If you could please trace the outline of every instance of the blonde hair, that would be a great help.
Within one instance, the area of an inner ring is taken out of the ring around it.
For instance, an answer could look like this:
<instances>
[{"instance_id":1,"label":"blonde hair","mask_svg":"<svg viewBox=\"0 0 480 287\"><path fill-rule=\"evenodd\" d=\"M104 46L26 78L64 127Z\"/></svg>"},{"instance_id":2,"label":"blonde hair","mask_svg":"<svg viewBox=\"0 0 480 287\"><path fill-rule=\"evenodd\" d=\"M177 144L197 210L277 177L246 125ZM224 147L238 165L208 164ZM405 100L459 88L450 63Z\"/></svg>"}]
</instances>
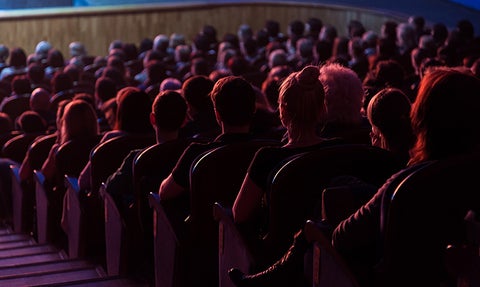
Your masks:
<instances>
[{"instance_id":1,"label":"blonde hair","mask_svg":"<svg viewBox=\"0 0 480 287\"><path fill-rule=\"evenodd\" d=\"M301 129L314 127L323 122L326 113L325 100L325 93L323 85L319 80L319 67L308 65L300 71L291 74L281 83L278 101L281 112L282 122L288 130L297 128Z\"/></svg>"},{"instance_id":2,"label":"blonde hair","mask_svg":"<svg viewBox=\"0 0 480 287\"><path fill-rule=\"evenodd\" d=\"M333 122L344 125L356 125L361 123L362 119L362 115L361 111L364 94L363 86L361 81L357 74L352 70L337 63L332 63L324 65L320 69L320 80L325 88L325 99L328 112L328 122Z\"/></svg>"}]
</instances>

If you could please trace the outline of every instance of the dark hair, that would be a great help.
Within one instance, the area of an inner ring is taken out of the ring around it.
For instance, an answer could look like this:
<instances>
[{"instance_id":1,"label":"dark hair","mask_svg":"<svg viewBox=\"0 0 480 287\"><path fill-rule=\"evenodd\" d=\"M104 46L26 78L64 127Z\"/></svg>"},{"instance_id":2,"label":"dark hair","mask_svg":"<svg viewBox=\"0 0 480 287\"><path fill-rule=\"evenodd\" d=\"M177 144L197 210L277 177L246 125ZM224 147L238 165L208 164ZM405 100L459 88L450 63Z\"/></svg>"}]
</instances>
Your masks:
<instances>
[{"instance_id":1,"label":"dark hair","mask_svg":"<svg viewBox=\"0 0 480 287\"><path fill-rule=\"evenodd\" d=\"M107 100L115 97L117 91L115 82L110 78L102 76L96 80L95 87L95 97L96 97L102 102L108 101Z\"/></svg>"},{"instance_id":2,"label":"dark hair","mask_svg":"<svg viewBox=\"0 0 480 287\"><path fill-rule=\"evenodd\" d=\"M0 134L6 133L12 131L14 127L13 128L13 124L12 120L9 115L3 112L0 112Z\"/></svg>"},{"instance_id":3,"label":"dark hair","mask_svg":"<svg viewBox=\"0 0 480 287\"><path fill-rule=\"evenodd\" d=\"M57 49L52 49L48 51L47 60L47 64L48 66L56 68L63 67L65 66L65 62L64 57L61 51Z\"/></svg>"},{"instance_id":4,"label":"dark hair","mask_svg":"<svg viewBox=\"0 0 480 287\"><path fill-rule=\"evenodd\" d=\"M421 80L419 90L415 102L413 103L411 115L412 127L417 137L416 143L412 151L411 164L427 160L440 159L457 154L468 153L478 149L480 142L480 100L478 93L480 89L480 80L468 72L464 72L454 68L441 67L431 71Z\"/></svg>"},{"instance_id":5,"label":"dark hair","mask_svg":"<svg viewBox=\"0 0 480 287\"><path fill-rule=\"evenodd\" d=\"M47 124L45 120L36 112L32 111L25 111L18 117L17 122L19 129L26 133L38 133L45 132L47 128Z\"/></svg>"},{"instance_id":6,"label":"dark hair","mask_svg":"<svg viewBox=\"0 0 480 287\"><path fill-rule=\"evenodd\" d=\"M201 75L196 75L198 76L193 76L185 81L182 86L182 92L185 99L189 105L194 107L199 110L212 109L212 102L209 96L213 88L214 84L212 80L205 76Z\"/></svg>"},{"instance_id":7,"label":"dark hair","mask_svg":"<svg viewBox=\"0 0 480 287\"><path fill-rule=\"evenodd\" d=\"M235 76L228 76L218 80L215 84L211 93L212 101L217 112L222 121L229 125L238 126L249 124L253 117L255 110L255 101L256 97L255 92L251 84L241 77Z\"/></svg>"},{"instance_id":8,"label":"dark hair","mask_svg":"<svg viewBox=\"0 0 480 287\"><path fill-rule=\"evenodd\" d=\"M51 80L53 89L53 93L57 93L59 92L68 90L73 88L73 82L69 75L63 72L56 72Z\"/></svg>"},{"instance_id":9,"label":"dark hair","mask_svg":"<svg viewBox=\"0 0 480 287\"><path fill-rule=\"evenodd\" d=\"M31 93L31 90L30 81L26 75L18 75L13 78L11 85L12 92L16 94L17 95L27 94Z\"/></svg>"},{"instance_id":10,"label":"dark hair","mask_svg":"<svg viewBox=\"0 0 480 287\"><path fill-rule=\"evenodd\" d=\"M150 97L144 92L138 89L129 89L127 86L128 91L120 97L117 97L118 108L117 109L115 129L125 131L129 133L150 133L154 131L151 125L149 116L151 111L151 104Z\"/></svg>"},{"instance_id":11,"label":"dark hair","mask_svg":"<svg viewBox=\"0 0 480 287\"><path fill-rule=\"evenodd\" d=\"M27 64L27 57L25 52L22 48L16 47L10 52L10 58L9 65L15 67L25 67Z\"/></svg>"},{"instance_id":12,"label":"dark hair","mask_svg":"<svg viewBox=\"0 0 480 287\"><path fill-rule=\"evenodd\" d=\"M169 131L176 131L181 127L185 120L186 116L187 106L185 100L178 92L171 90L166 90L166 91L159 93L155 99L153 105L152 110L155 117L156 124L158 128Z\"/></svg>"},{"instance_id":13,"label":"dark hair","mask_svg":"<svg viewBox=\"0 0 480 287\"><path fill-rule=\"evenodd\" d=\"M28 67L27 75L30 80L35 83L38 83L44 80L45 78L45 71L43 67L40 64L36 63L31 63Z\"/></svg>"},{"instance_id":14,"label":"dark hair","mask_svg":"<svg viewBox=\"0 0 480 287\"><path fill-rule=\"evenodd\" d=\"M383 136L385 140L388 149L400 152L407 155L409 150L413 145L414 139L410 120L411 104L410 100L402 90L394 88L386 88L381 90L370 99L367 109L367 117L372 126L377 127Z\"/></svg>"}]
</instances>

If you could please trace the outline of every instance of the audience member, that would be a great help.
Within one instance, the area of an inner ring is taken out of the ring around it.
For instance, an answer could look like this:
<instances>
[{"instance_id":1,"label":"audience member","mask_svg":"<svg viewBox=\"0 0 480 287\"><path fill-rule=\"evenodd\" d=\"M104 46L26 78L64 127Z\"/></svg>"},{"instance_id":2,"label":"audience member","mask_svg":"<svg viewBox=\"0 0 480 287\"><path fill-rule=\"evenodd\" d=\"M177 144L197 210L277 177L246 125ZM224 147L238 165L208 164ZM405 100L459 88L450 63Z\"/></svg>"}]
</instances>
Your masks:
<instances>
[{"instance_id":1,"label":"audience member","mask_svg":"<svg viewBox=\"0 0 480 287\"><path fill-rule=\"evenodd\" d=\"M157 95L153 104L150 119L151 123L154 128L156 135L156 139L157 145L177 140L180 127L184 123L186 116L187 106L183 97L177 91L164 91ZM135 201L133 189L133 163L135 156L143 149L138 149L131 151L123 161L122 165L106 180L106 192L110 193L115 201L120 213L125 217L129 208Z\"/></svg>"},{"instance_id":2,"label":"audience member","mask_svg":"<svg viewBox=\"0 0 480 287\"><path fill-rule=\"evenodd\" d=\"M370 141L369 135L370 127L367 120L362 114L362 103L364 96L364 92L362 83L356 73L351 69L336 63L331 63L325 65L320 68L320 80L325 88L325 100L328 112L326 118L326 123L318 129L321 135L326 138L339 137L350 143L361 143L368 144Z\"/></svg>"},{"instance_id":3,"label":"audience member","mask_svg":"<svg viewBox=\"0 0 480 287\"><path fill-rule=\"evenodd\" d=\"M205 76L195 76L183 82L182 89L182 94L186 101L188 106L188 119L184 126L181 129L180 134L184 137L192 137L210 140L215 138L220 132L220 127L217 122L210 94L214 86L214 82Z\"/></svg>"},{"instance_id":4,"label":"audience member","mask_svg":"<svg viewBox=\"0 0 480 287\"><path fill-rule=\"evenodd\" d=\"M324 87L318 78L320 74L318 67L312 66L307 66L302 71L293 73L284 80L280 88L278 106L281 123L286 129L287 138L284 145L280 147L262 147L255 155L251 162L242 185L233 205L232 209L234 222L245 226L245 235L252 240L252 246L256 246L255 241L260 236L257 231L258 226L268 211L268 203L262 198L268 198L268 181L270 173L274 172L277 165L283 160L296 154L311 151L340 142L338 140L319 137L316 128L324 124L327 116L327 110L325 104L325 94ZM272 260L268 248L262 248L257 255L260 266Z\"/></svg>"},{"instance_id":5,"label":"audience member","mask_svg":"<svg viewBox=\"0 0 480 287\"><path fill-rule=\"evenodd\" d=\"M159 195L162 200L169 200L180 196L189 191L189 178L190 166L194 159L200 154L205 151L230 143L245 141L252 139L251 133L249 133L251 121L255 111L255 93L253 87L241 77L229 76L218 80L210 93L215 111L216 118L222 129L222 133L214 140L206 143L192 143L185 151L168 177L162 183L159 190Z\"/></svg>"},{"instance_id":6,"label":"audience member","mask_svg":"<svg viewBox=\"0 0 480 287\"><path fill-rule=\"evenodd\" d=\"M116 119L114 128L110 131L105 132L99 142L102 143L112 138L123 135L139 135L152 134L153 132L149 117L151 109L151 103L150 99L146 93L134 87L127 87L122 89L118 92L116 97L117 105ZM88 162L80 174L78 179L79 187L83 190L89 190L91 187L91 163L89 160Z\"/></svg>"}]
</instances>

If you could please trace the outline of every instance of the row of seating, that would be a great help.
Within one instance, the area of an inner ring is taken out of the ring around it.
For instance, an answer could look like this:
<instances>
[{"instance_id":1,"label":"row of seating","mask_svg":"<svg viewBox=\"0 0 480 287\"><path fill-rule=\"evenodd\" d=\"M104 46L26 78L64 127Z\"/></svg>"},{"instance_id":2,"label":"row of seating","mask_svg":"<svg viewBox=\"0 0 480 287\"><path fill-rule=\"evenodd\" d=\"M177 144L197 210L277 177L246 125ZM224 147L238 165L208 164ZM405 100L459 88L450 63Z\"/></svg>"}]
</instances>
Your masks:
<instances>
[{"instance_id":1,"label":"row of seating","mask_svg":"<svg viewBox=\"0 0 480 287\"><path fill-rule=\"evenodd\" d=\"M160 202L156 193L162 178L166 177L188 142L181 145L153 145L154 138L120 136L97 146L99 137L86 143L70 142L61 147L57 154L57 165L63 176L58 183L46 183L38 168L56 137L49 135L29 146L31 152L38 148L38 156L32 157L36 183L27 187L19 181L18 166L12 165L13 224L16 231L27 232L34 230L38 242L62 241L57 237L65 232L69 258L89 257L105 265L109 275L125 275L131 272L132 266L142 260L153 260L155 286L180 286L186 278L183 272L190 272L191 278L198 276L215 276L219 286L234 286L228 277L227 271L234 267L248 273L255 269L257 254L252 253L242 233L233 222L230 210L251 159L260 147L279 143L266 140L228 145L208 151L197 159L191 169L191 194L188 213L172 212L186 202ZM385 232L385 260L381 277L389 284L406 283L427 278L438 268L431 263L444 264L452 275L466 282L479 282L479 224L469 207L475 198L471 191L476 186L475 177L479 156L475 155L446 161L430 162L415 169L407 170L403 181L392 183L389 216L384 220ZM358 199L347 186L330 186L333 181L344 176L354 177L375 186L382 185L390 175L400 169L396 161L384 150L365 145L340 145L308 152L290 158L279 166L271 176L268 228L262 240L266 251L277 258L287 249L299 227L304 227L308 238L315 242L312 281L315 286L358 286L354 279L326 238L316 228L315 220L326 219L330 222L340 222L369 197ZM122 215L112 198L104 189L104 182L131 149L149 147L137 156L134 165L134 184L136 192L136 203L126 215ZM89 157L92 162L93 189L87 193L78 188L77 177ZM428 237L443 230L452 234L450 242L445 242L444 246L429 246ZM459 235L463 233L463 219L468 211L470 231L465 245L458 245ZM450 194L464 192L466 202L452 202ZM437 251L442 247L448 255L446 263ZM152 258L144 258L153 248ZM449 220L453 214L456 221ZM340 281L337 274L343 274Z\"/></svg>"}]
</instances>

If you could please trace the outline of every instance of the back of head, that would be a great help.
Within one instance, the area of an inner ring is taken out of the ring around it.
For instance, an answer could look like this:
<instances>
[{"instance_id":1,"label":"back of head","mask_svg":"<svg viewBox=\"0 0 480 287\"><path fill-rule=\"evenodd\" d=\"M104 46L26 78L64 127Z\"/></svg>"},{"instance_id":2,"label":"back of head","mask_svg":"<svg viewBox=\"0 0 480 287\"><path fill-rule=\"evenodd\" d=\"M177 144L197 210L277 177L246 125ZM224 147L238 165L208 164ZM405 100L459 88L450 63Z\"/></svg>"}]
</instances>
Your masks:
<instances>
[{"instance_id":1,"label":"back of head","mask_svg":"<svg viewBox=\"0 0 480 287\"><path fill-rule=\"evenodd\" d=\"M470 73L453 68L437 68L425 74L421 81L417 97L412 107L411 118L413 129L417 137L417 141L413 150L411 163L425 160L440 159L453 155L467 153L477 150L480 144L480 103L479 90L480 92L480 80Z\"/></svg>"},{"instance_id":2,"label":"back of head","mask_svg":"<svg viewBox=\"0 0 480 287\"><path fill-rule=\"evenodd\" d=\"M83 56L85 56L87 53L85 46L84 47L83 43L76 41L69 43L69 51L70 57Z\"/></svg>"},{"instance_id":3,"label":"back of head","mask_svg":"<svg viewBox=\"0 0 480 287\"><path fill-rule=\"evenodd\" d=\"M318 39L318 36L323 25L323 24L322 20L318 18L312 17L313 18L309 18L306 22L306 32L314 39Z\"/></svg>"},{"instance_id":4,"label":"back of head","mask_svg":"<svg viewBox=\"0 0 480 287\"><path fill-rule=\"evenodd\" d=\"M284 50L280 49L276 49L269 54L269 59L268 64L270 68L271 69L277 66L281 66L289 64L288 63L288 56L286 52Z\"/></svg>"},{"instance_id":5,"label":"back of head","mask_svg":"<svg viewBox=\"0 0 480 287\"><path fill-rule=\"evenodd\" d=\"M9 65L15 67L25 67L27 64L27 57L25 51L21 48L17 47L11 50L10 57Z\"/></svg>"},{"instance_id":6,"label":"back of head","mask_svg":"<svg viewBox=\"0 0 480 287\"><path fill-rule=\"evenodd\" d=\"M405 72L403 68L397 61L393 60L382 60L377 63L374 74L375 74L375 79L380 86L387 86L391 87L402 88L404 83L405 76Z\"/></svg>"},{"instance_id":7,"label":"back of head","mask_svg":"<svg viewBox=\"0 0 480 287\"><path fill-rule=\"evenodd\" d=\"M115 82L111 79L107 77L100 77L100 78L96 80L95 87L95 96L98 102L102 103L110 99L115 97L117 91Z\"/></svg>"},{"instance_id":8,"label":"back of head","mask_svg":"<svg viewBox=\"0 0 480 287\"><path fill-rule=\"evenodd\" d=\"M63 54L60 50L56 49L51 49L48 51L47 60L47 65L53 67L57 68L59 67L63 67L65 66L65 62Z\"/></svg>"},{"instance_id":9,"label":"back of head","mask_svg":"<svg viewBox=\"0 0 480 287\"><path fill-rule=\"evenodd\" d=\"M185 39L185 35L178 33L172 33L169 38L169 47L173 49L180 45L185 45L186 43Z\"/></svg>"},{"instance_id":10,"label":"back of head","mask_svg":"<svg viewBox=\"0 0 480 287\"><path fill-rule=\"evenodd\" d=\"M38 57L39 60L46 59L48 52L52 49L52 45L47 41L43 40L43 41L38 42L35 48L35 53Z\"/></svg>"},{"instance_id":11,"label":"back of head","mask_svg":"<svg viewBox=\"0 0 480 287\"><path fill-rule=\"evenodd\" d=\"M182 93L188 104L198 110L203 110L212 108L212 103L209 95L213 88L214 82L207 77L199 75L200 76L194 76L188 79L183 83L182 88Z\"/></svg>"},{"instance_id":12,"label":"back of head","mask_svg":"<svg viewBox=\"0 0 480 287\"><path fill-rule=\"evenodd\" d=\"M83 70L78 66L74 64L67 64L64 69L64 72L69 75L73 82L79 82L81 78Z\"/></svg>"},{"instance_id":13,"label":"back of head","mask_svg":"<svg viewBox=\"0 0 480 287\"><path fill-rule=\"evenodd\" d=\"M148 62L146 69L147 69L148 78L151 84L152 83L160 83L167 76L166 71L167 70L164 63L162 61L154 60L153 60Z\"/></svg>"},{"instance_id":14,"label":"back of head","mask_svg":"<svg viewBox=\"0 0 480 287\"><path fill-rule=\"evenodd\" d=\"M92 138L98 134L98 124L96 114L92 106L88 102L78 99L76 99L71 101L65 106L62 119L61 133L61 143L64 143L69 140L80 139Z\"/></svg>"},{"instance_id":15,"label":"back of head","mask_svg":"<svg viewBox=\"0 0 480 287\"><path fill-rule=\"evenodd\" d=\"M386 142L386 149L400 147L403 147L407 152L413 143L413 136L410 119L411 103L409 99L403 91L395 88L385 88L373 96L368 105L367 110L367 117L372 126L379 130Z\"/></svg>"},{"instance_id":16,"label":"back of head","mask_svg":"<svg viewBox=\"0 0 480 287\"><path fill-rule=\"evenodd\" d=\"M149 133L153 133L153 129L151 125L149 116L151 111L152 104L149 96L144 92L135 88L127 87L121 90L120 90L117 96L117 109L115 129L124 131L130 133L138 133L142 134ZM125 89L125 93L121 91Z\"/></svg>"},{"instance_id":17,"label":"back of head","mask_svg":"<svg viewBox=\"0 0 480 287\"><path fill-rule=\"evenodd\" d=\"M6 61L9 56L9 52L10 53L9 49L6 45L0 44L0 62L2 62L2 63Z\"/></svg>"},{"instance_id":18,"label":"back of head","mask_svg":"<svg viewBox=\"0 0 480 287\"><path fill-rule=\"evenodd\" d=\"M59 92L66 91L73 88L73 81L67 73L63 72L58 72L53 76L52 81L53 93L57 93Z\"/></svg>"},{"instance_id":19,"label":"back of head","mask_svg":"<svg viewBox=\"0 0 480 287\"><path fill-rule=\"evenodd\" d=\"M164 79L160 84L159 92L160 90L160 92L168 90L177 90L181 89L182 85L181 81L175 78L171 77Z\"/></svg>"},{"instance_id":20,"label":"back of head","mask_svg":"<svg viewBox=\"0 0 480 287\"><path fill-rule=\"evenodd\" d=\"M328 113L328 121L331 122L342 125L357 125L361 123L362 119L361 111L363 98L364 98L364 91L362 83L357 74L352 70L339 64L333 63L322 66L320 69L320 80L325 88L325 96Z\"/></svg>"},{"instance_id":21,"label":"back of head","mask_svg":"<svg viewBox=\"0 0 480 287\"><path fill-rule=\"evenodd\" d=\"M0 134L8 133L14 129L12 120L8 114L1 112L0 113Z\"/></svg>"},{"instance_id":22,"label":"back of head","mask_svg":"<svg viewBox=\"0 0 480 287\"><path fill-rule=\"evenodd\" d=\"M49 110L50 104L50 98L51 94L46 89L42 88L36 88L36 89L32 91L32 93L30 97L30 106L31 110L38 112L44 112Z\"/></svg>"},{"instance_id":23,"label":"back of head","mask_svg":"<svg viewBox=\"0 0 480 287\"><path fill-rule=\"evenodd\" d=\"M281 84L279 94L278 103L281 113L282 123L288 128L314 127L325 119L325 94L324 87L319 80L319 69L315 66L306 66L301 71L290 74Z\"/></svg>"},{"instance_id":24,"label":"back of head","mask_svg":"<svg viewBox=\"0 0 480 287\"><path fill-rule=\"evenodd\" d=\"M168 131L175 131L179 130L183 123L185 122L187 107L185 100L180 93L171 90L167 90L158 94L154 101L152 109L154 116L155 116L156 126L160 129Z\"/></svg>"},{"instance_id":25,"label":"back of head","mask_svg":"<svg viewBox=\"0 0 480 287\"><path fill-rule=\"evenodd\" d=\"M161 51L165 51L168 48L169 44L169 38L167 35L163 34L160 34L156 36L153 41L153 50Z\"/></svg>"},{"instance_id":26,"label":"back of head","mask_svg":"<svg viewBox=\"0 0 480 287\"><path fill-rule=\"evenodd\" d=\"M30 81L26 75L18 75L14 77L12 81L12 92L17 95L29 94L31 91Z\"/></svg>"},{"instance_id":27,"label":"back of head","mask_svg":"<svg viewBox=\"0 0 480 287\"><path fill-rule=\"evenodd\" d=\"M45 78L45 69L38 63L31 63L28 67L27 75L29 79L30 79L32 83L41 83Z\"/></svg>"},{"instance_id":28,"label":"back of head","mask_svg":"<svg viewBox=\"0 0 480 287\"><path fill-rule=\"evenodd\" d=\"M45 120L36 112L32 111L24 111L17 119L17 124L19 129L26 133L41 133L45 132L47 128L47 124Z\"/></svg>"},{"instance_id":29,"label":"back of head","mask_svg":"<svg viewBox=\"0 0 480 287\"><path fill-rule=\"evenodd\" d=\"M228 76L218 80L215 84L211 93L212 102L216 111L222 122L231 126L242 126L250 124L251 121L255 112L255 105L256 97L255 92L251 84L241 77L233 76Z\"/></svg>"}]
</instances>

